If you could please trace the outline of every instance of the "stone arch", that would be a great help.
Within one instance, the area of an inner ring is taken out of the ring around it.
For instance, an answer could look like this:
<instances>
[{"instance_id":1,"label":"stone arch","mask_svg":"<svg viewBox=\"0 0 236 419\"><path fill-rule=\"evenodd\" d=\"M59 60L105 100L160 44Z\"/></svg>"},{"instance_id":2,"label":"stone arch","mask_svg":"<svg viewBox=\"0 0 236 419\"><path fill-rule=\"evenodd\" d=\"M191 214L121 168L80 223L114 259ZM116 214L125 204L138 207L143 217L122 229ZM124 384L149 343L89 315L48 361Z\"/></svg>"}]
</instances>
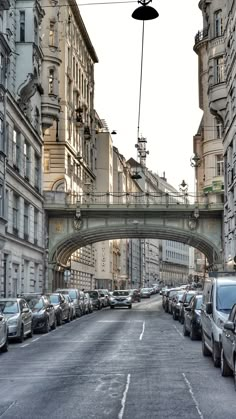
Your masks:
<instances>
[{"instance_id":1,"label":"stone arch","mask_svg":"<svg viewBox=\"0 0 236 419\"><path fill-rule=\"evenodd\" d=\"M63 178L59 178L61 179L58 179L53 183L52 188L53 191L66 192L67 192L67 183L65 179Z\"/></svg>"},{"instance_id":2,"label":"stone arch","mask_svg":"<svg viewBox=\"0 0 236 419\"><path fill-rule=\"evenodd\" d=\"M106 240L130 238L151 238L163 240L170 240L183 243L193 247L201 251L207 258L210 265L220 265L222 262L222 257L220 249L215 244L215 243L205 236L196 232L188 231L178 228L169 228L165 226L151 224L140 226L138 229L130 225L110 226L95 227L81 230L75 233L63 235L50 251L49 258L49 263L65 266L71 254L79 248L87 245Z\"/></svg>"}]
</instances>

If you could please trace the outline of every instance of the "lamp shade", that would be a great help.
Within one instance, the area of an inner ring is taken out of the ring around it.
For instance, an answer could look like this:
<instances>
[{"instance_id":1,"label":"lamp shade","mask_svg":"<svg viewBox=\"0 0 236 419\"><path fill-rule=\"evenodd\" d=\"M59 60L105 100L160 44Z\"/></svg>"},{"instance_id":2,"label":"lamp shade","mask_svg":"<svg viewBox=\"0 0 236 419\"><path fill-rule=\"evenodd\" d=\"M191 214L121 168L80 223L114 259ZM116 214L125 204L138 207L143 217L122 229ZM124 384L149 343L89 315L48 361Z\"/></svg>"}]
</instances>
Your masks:
<instances>
[{"instance_id":1,"label":"lamp shade","mask_svg":"<svg viewBox=\"0 0 236 419\"><path fill-rule=\"evenodd\" d=\"M132 17L137 20L141 20L143 21L148 20L152 20L158 17L159 15L157 11L152 7L147 5L143 5L134 10L133 14L132 12Z\"/></svg>"}]
</instances>

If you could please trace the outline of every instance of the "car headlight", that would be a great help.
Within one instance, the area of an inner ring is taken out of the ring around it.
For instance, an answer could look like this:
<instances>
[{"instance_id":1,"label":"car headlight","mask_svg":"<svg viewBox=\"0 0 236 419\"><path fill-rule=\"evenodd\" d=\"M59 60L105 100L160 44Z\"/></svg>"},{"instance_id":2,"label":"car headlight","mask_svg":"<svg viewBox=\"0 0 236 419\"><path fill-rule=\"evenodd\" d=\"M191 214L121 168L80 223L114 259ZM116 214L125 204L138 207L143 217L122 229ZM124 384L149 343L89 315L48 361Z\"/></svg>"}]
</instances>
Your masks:
<instances>
[{"instance_id":1,"label":"car headlight","mask_svg":"<svg viewBox=\"0 0 236 419\"><path fill-rule=\"evenodd\" d=\"M128 296L127 301L131 301L132 299L133 298L129 297Z\"/></svg>"},{"instance_id":2,"label":"car headlight","mask_svg":"<svg viewBox=\"0 0 236 419\"><path fill-rule=\"evenodd\" d=\"M114 298L112 297L110 297L110 301L114 301Z\"/></svg>"},{"instance_id":3,"label":"car headlight","mask_svg":"<svg viewBox=\"0 0 236 419\"><path fill-rule=\"evenodd\" d=\"M17 325L18 321L18 319L16 318L11 318L7 320L8 325Z\"/></svg>"}]
</instances>

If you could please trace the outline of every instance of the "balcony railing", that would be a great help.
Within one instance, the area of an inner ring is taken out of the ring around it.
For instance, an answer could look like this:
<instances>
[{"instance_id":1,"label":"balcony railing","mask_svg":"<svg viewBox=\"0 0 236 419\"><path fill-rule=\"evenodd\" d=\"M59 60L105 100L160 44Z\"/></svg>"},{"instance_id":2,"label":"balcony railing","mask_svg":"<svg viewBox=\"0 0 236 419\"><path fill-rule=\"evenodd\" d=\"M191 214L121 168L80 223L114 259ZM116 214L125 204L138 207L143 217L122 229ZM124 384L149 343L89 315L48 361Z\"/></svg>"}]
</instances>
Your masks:
<instances>
[{"instance_id":1,"label":"balcony railing","mask_svg":"<svg viewBox=\"0 0 236 419\"><path fill-rule=\"evenodd\" d=\"M208 28L204 28L203 30L197 32L197 34L195 36L195 45L202 41L206 38L208 37Z\"/></svg>"}]
</instances>

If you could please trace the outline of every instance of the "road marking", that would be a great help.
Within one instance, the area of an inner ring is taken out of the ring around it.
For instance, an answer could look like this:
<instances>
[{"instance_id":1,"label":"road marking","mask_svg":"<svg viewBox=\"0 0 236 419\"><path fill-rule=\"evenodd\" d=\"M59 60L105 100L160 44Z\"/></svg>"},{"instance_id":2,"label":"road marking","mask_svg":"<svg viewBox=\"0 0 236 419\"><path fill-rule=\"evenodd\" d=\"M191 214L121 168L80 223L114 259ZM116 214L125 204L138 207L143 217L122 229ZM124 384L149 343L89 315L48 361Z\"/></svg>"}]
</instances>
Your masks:
<instances>
[{"instance_id":1,"label":"road marking","mask_svg":"<svg viewBox=\"0 0 236 419\"><path fill-rule=\"evenodd\" d=\"M14 400L7 408L7 409L3 411L0 415L0 417L4 416L6 412L10 409L11 409L12 406L16 404L16 403Z\"/></svg>"},{"instance_id":2,"label":"road marking","mask_svg":"<svg viewBox=\"0 0 236 419\"><path fill-rule=\"evenodd\" d=\"M199 405L194 395L194 393L191 385L188 379L187 379L185 374L183 372L182 374L184 379L186 384L187 384L187 386L189 390L189 392L195 405L195 406L200 418L203 419L204 419L203 415L199 407Z\"/></svg>"},{"instance_id":3,"label":"road marking","mask_svg":"<svg viewBox=\"0 0 236 419\"><path fill-rule=\"evenodd\" d=\"M86 377L90 377L92 376L96 378L100 379L101 375L105 377L108 376L122 376L125 374L121 373L112 372L110 373L102 373L102 375L99 371L99 373L81 374L80 373L76 374L52 374L47 378L52 379L59 378ZM11 376L9 376L9 374L3 378L2 374L0 377L0 381L19 380L32 379L45 378L45 374L37 374L26 376L28 375L15 376L17 375Z\"/></svg>"},{"instance_id":4,"label":"road marking","mask_svg":"<svg viewBox=\"0 0 236 419\"><path fill-rule=\"evenodd\" d=\"M183 340L184 338L184 337L175 325L173 325L173 326L177 332L181 337Z\"/></svg>"},{"instance_id":5,"label":"road marking","mask_svg":"<svg viewBox=\"0 0 236 419\"><path fill-rule=\"evenodd\" d=\"M130 374L128 374L127 377L126 385L123 395L121 402L121 406L122 406L120 411L118 415L118 419L122 419L123 418L125 406L126 400L127 395L130 383Z\"/></svg>"},{"instance_id":6,"label":"road marking","mask_svg":"<svg viewBox=\"0 0 236 419\"><path fill-rule=\"evenodd\" d=\"M128 323L141 322L144 320L99 320L96 322L101 323Z\"/></svg>"},{"instance_id":7,"label":"road marking","mask_svg":"<svg viewBox=\"0 0 236 419\"><path fill-rule=\"evenodd\" d=\"M34 342L40 339L40 337L36 337L38 338L35 338L31 341Z\"/></svg>"},{"instance_id":8,"label":"road marking","mask_svg":"<svg viewBox=\"0 0 236 419\"><path fill-rule=\"evenodd\" d=\"M140 342L141 341L143 337L145 328L145 322L144 320L143 325L142 331L139 337Z\"/></svg>"},{"instance_id":9,"label":"road marking","mask_svg":"<svg viewBox=\"0 0 236 419\"><path fill-rule=\"evenodd\" d=\"M29 343L27 343L23 345L20 345L21 348L23 348L29 345Z\"/></svg>"}]
</instances>

